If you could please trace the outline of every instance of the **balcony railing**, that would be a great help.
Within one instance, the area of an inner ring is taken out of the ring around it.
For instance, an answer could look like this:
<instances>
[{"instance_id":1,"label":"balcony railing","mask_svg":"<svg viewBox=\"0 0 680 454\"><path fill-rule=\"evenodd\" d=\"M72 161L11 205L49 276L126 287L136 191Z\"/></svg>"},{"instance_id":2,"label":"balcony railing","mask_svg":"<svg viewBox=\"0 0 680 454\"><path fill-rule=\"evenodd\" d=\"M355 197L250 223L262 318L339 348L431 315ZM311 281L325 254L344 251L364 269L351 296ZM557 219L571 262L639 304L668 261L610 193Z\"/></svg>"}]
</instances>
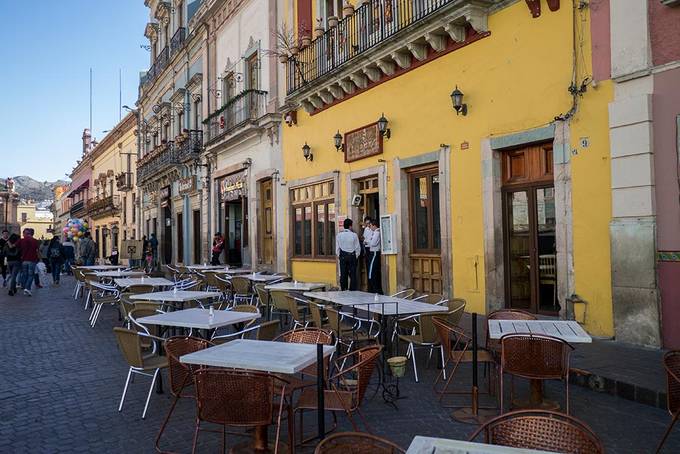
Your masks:
<instances>
[{"instance_id":1,"label":"balcony railing","mask_svg":"<svg viewBox=\"0 0 680 454\"><path fill-rule=\"evenodd\" d=\"M167 66L169 62L169 49L167 45L155 59L153 64L150 68L140 79L140 88L148 84L153 82L162 72Z\"/></svg>"},{"instance_id":2,"label":"balcony railing","mask_svg":"<svg viewBox=\"0 0 680 454\"><path fill-rule=\"evenodd\" d=\"M252 121L256 120L266 113L266 91L249 89L242 92L230 100L221 108L216 111L207 118L204 123L208 124L208 141L214 140L221 136L230 133Z\"/></svg>"},{"instance_id":3,"label":"balcony railing","mask_svg":"<svg viewBox=\"0 0 680 454\"><path fill-rule=\"evenodd\" d=\"M120 172L116 177L116 186L119 191L128 191L132 189L132 172Z\"/></svg>"},{"instance_id":4,"label":"balcony railing","mask_svg":"<svg viewBox=\"0 0 680 454\"><path fill-rule=\"evenodd\" d=\"M172 56L183 47L186 37L186 28L180 26L171 39L170 44L170 55Z\"/></svg>"},{"instance_id":5,"label":"balcony railing","mask_svg":"<svg viewBox=\"0 0 680 454\"><path fill-rule=\"evenodd\" d=\"M190 159L196 158L203 149L203 131L197 130L190 130L178 136L174 142L172 141L157 146L153 150L137 161L137 184L140 185L165 171L170 168L181 164Z\"/></svg>"},{"instance_id":6,"label":"balcony railing","mask_svg":"<svg viewBox=\"0 0 680 454\"><path fill-rule=\"evenodd\" d=\"M71 217L78 218L82 217L83 215L87 214L88 208L88 200L81 200L74 203L69 210Z\"/></svg>"},{"instance_id":7,"label":"balcony railing","mask_svg":"<svg viewBox=\"0 0 680 454\"><path fill-rule=\"evenodd\" d=\"M203 150L203 131L199 130L191 130L184 132L177 137L174 143L174 146L177 151L177 159L181 162L187 159L195 157Z\"/></svg>"},{"instance_id":8,"label":"balcony railing","mask_svg":"<svg viewBox=\"0 0 680 454\"><path fill-rule=\"evenodd\" d=\"M90 199L88 211L89 216L95 219L115 214L120 210L120 199L118 195L112 195L110 196L97 197Z\"/></svg>"},{"instance_id":9,"label":"balcony railing","mask_svg":"<svg viewBox=\"0 0 680 454\"><path fill-rule=\"evenodd\" d=\"M456 0L367 0L350 15L342 19L336 26L329 29L322 35L314 39L311 44L303 49L295 56L290 58L287 63L287 94L291 94L313 81L331 72L370 49Z\"/></svg>"}]
</instances>

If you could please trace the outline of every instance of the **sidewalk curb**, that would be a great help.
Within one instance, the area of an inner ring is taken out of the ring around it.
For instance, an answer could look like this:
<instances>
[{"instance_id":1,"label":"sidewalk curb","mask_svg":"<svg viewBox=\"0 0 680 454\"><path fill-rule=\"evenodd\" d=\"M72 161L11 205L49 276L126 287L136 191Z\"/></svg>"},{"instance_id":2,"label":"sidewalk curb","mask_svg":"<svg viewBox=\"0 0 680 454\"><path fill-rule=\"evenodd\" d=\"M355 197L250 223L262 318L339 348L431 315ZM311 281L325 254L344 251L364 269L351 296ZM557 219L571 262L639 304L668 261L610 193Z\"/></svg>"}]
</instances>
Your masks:
<instances>
[{"instance_id":1,"label":"sidewalk curb","mask_svg":"<svg viewBox=\"0 0 680 454\"><path fill-rule=\"evenodd\" d=\"M570 368L570 384L586 388L599 393L606 393L611 395L638 403L666 410L667 408L667 394L663 391L654 390L629 383L613 379L585 370L574 368Z\"/></svg>"}]
</instances>

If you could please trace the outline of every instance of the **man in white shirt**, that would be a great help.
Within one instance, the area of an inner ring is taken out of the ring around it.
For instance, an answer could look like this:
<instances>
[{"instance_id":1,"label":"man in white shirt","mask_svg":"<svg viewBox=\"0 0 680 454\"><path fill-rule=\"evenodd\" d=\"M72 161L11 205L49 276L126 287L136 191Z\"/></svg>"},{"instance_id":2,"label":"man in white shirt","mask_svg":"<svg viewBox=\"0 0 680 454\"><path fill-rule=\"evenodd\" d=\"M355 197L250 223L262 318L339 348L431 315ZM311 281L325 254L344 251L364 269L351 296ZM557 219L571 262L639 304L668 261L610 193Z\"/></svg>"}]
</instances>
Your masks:
<instances>
[{"instance_id":1,"label":"man in white shirt","mask_svg":"<svg viewBox=\"0 0 680 454\"><path fill-rule=\"evenodd\" d=\"M349 280L349 290L357 290L358 286L356 271L358 258L361 252L361 247L358 236L351 229L353 222L350 218L346 218L343 224L343 231L339 232L336 237L336 254L339 258L340 270L340 286L343 291L348 289L348 278Z\"/></svg>"},{"instance_id":2,"label":"man in white shirt","mask_svg":"<svg viewBox=\"0 0 680 454\"><path fill-rule=\"evenodd\" d=\"M362 240L363 238L362 247L362 253L363 259L365 263L365 268L367 275L368 273L369 264L370 260L369 247L369 242L372 235L372 231L370 227L371 218L367 216L364 218L363 227L364 225Z\"/></svg>"},{"instance_id":3,"label":"man in white shirt","mask_svg":"<svg viewBox=\"0 0 680 454\"><path fill-rule=\"evenodd\" d=\"M372 233L368 245L369 254L368 271L368 292L371 293L383 294L381 279L381 240L380 229L377 220L370 220L370 226Z\"/></svg>"}]
</instances>

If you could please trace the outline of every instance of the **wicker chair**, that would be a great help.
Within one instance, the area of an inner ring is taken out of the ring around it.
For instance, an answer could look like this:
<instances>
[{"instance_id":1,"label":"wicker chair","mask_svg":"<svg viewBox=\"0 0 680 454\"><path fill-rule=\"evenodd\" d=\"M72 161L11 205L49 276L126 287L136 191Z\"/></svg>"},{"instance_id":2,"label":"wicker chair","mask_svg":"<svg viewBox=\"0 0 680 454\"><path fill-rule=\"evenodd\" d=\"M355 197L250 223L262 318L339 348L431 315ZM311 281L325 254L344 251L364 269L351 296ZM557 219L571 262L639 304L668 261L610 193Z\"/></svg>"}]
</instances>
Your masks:
<instances>
[{"instance_id":1,"label":"wicker chair","mask_svg":"<svg viewBox=\"0 0 680 454\"><path fill-rule=\"evenodd\" d=\"M220 344L228 342L235 339L245 339L255 333L255 340L263 340L270 341L274 340L278 332L280 323L278 319L273 321L267 321L257 325L247 327L241 330L231 333L223 335L213 335L210 341L216 344Z\"/></svg>"},{"instance_id":2,"label":"wicker chair","mask_svg":"<svg viewBox=\"0 0 680 454\"><path fill-rule=\"evenodd\" d=\"M317 328L298 328L282 333L273 340L292 343L333 345L334 341L333 335L331 331ZM317 368L316 363L304 369L301 373L305 375L316 377L317 373ZM327 362L331 358L326 358ZM299 385L299 383L294 384Z\"/></svg>"},{"instance_id":3,"label":"wicker chair","mask_svg":"<svg viewBox=\"0 0 680 454\"><path fill-rule=\"evenodd\" d=\"M667 377L667 407L669 412L672 416L672 420L657 448L657 453L660 452L673 427L680 417L680 350L668 351L664 356L663 363Z\"/></svg>"},{"instance_id":4,"label":"wicker chair","mask_svg":"<svg viewBox=\"0 0 680 454\"><path fill-rule=\"evenodd\" d=\"M539 381L557 379L564 381L565 389L566 414L569 414L569 358L573 347L563 340L551 336L524 334L510 334L501 337L501 358L499 372L500 396L499 394L500 413L503 414L503 405L504 389L503 378L505 373L527 379ZM511 381L511 401L513 392L513 386Z\"/></svg>"},{"instance_id":5,"label":"wicker chair","mask_svg":"<svg viewBox=\"0 0 680 454\"><path fill-rule=\"evenodd\" d=\"M226 433L226 426L248 428L255 428L256 443L262 443L266 437L266 427L272 423L273 416L277 416L276 429L275 450L278 451L281 417L286 401L284 397L286 383L271 374L231 370L209 369L200 369L194 373L194 380L196 389L197 414L192 449L192 453L196 452L199 431L214 431L200 427L202 422L206 422L221 425L222 429L223 453L225 449ZM275 400L276 389L281 390L280 398ZM261 449L266 446L255 446Z\"/></svg>"},{"instance_id":6,"label":"wicker chair","mask_svg":"<svg viewBox=\"0 0 680 454\"><path fill-rule=\"evenodd\" d=\"M195 398L195 396L184 391L193 384L193 375L194 367L180 362L179 358L184 355L208 348L211 344L206 340L190 337L173 337L168 339L164 342L164 346L168 362L168 366L170 387L170 391L173 397L173 401L157 435L155 442L155 447L157 452L163 452L159 446L161 437L163 433L179 399L183 397Z\"/></svg>"},{"instance_id":7,"label":"wicker chair","mask_svg":"<svg viewBox=\"0 0 680 454\"><path fill-rule=\"evenodd\" d=\"M126 292L124 293L135 294L140 294L149 293L153 292L155 288L154 287L153 285L143 284L134 284L136 285L131 285L127 287L124 291Z\"/></svg>"},{"instance_id":8,"label":"wicker chair","mask_svg":"<svg viewBox=\"0 0 680 454\"><path fill-rule=\"evenodd\" d=\"M233 298L234 304L238 304L239 300L246 301L250 304L252 304L253 295L251 291L251 284L250 280L242 276L233 276L231 279L231 283L233 291Z\"/></svg>"},{"instance_id":9,"label":"wicker chair","mask_svg":"<svg viewBox=\"0 0 680 454\"><path fill-rule=\"evenodd\" d=\"M379 332L379 323L375 321L355 318L348 314L341 313L332 306L325 306L325 312L328 318L328 327L333 331L338 343L346 347L346 351L350 351L355 345L359 344L376 343ZM361 323L369 323L368 330L361 329ZM378 326L378 331L373 328Z\"/></svg>"},{"instance_id":10,"label":"wicker chair","mask_svg":"<svg viewBox=\"0 0 680 454\"><path fill-rule=\"evenodd\" d=\"M232 303L232 293L233 295L231 280L229 277L213 273L214 277L214 282L218 292L219 290L222 294L222 298L225 303L227 307Z\"/></svg>"},{"instance_id":11,"label":"wicker chair","mask_svg":"<svg viewBox=\"0 0 680 454\"><path fill-rule=\"evenodd\" d=\"M470 441L475 440L480 434L484 433L485 443L518 448L541 450L569 454L603 454L604 450L600 441L591 429L581 421L571 416L557 412L537 410L524 410L506 413L492 419L484 424L470 437Z\"/></svg>"},{"instance_id":12,"label":"wicker chair","mask_svg":"<svg viewBox=\"0 0 680 454\"><path fill-rule=\"evenodd\" d=\"M92 301L92 310L89 319L91 326L93 329L99 317L101 310L104 305L110 305L117 306L119 303L119 293L117 286L98 283L91 281L89 283L90 293Z\"/></svg>"},{"instance_id":13,"label":"wicker chair","mask_svg":"<svg viewBox=\"0 0 680 454\"><path fill-rule=\"evenodd\" d=\"M334 423L336 419L335 412L345 412L355 431L359 431L357 425L352 417L354 413L358 414L366 429L370 434L370 428L360 409L372 375L383 347L379 345L371 345L354 351L346 355L338 357L335 362L337 372L329 378L330 389L324 391L325 410L333 412ZM294 411L300 413L300 436L302 439L303 429L303 411L308 410L314 410L318 409L317 389L310 387L306 387L301 392ZM340 367L340 364L350 363L347 367Z\"/></svg>"},{"instance_id":14,"label":"wicker chair","mask_svg":"<svg viewBox=\"0 0 680 454\"><path fill-rule=\"evenodd\" d=\"M390 441L370 434L359 432L344 432L331 435L318 444L313 454L402 454L406 452L403 449Z\"/></svg>"},{"instance_id":15,"label":"wicker chair","mask_svg":"<svg viewBox=\"0 0 680 454\"><path fill-rule=\"evenodd\" d=\"M135 331L120 327L113 328L120 349L129 366L129 370L118 409L119 413L122 409L129 383L133 374L148 376L152 378L142 415L142 419L145 418L150 398L155 382L160 370L168 366L168 361L166 357L156 355L157 348L150 356L143 356L142 351L142 338L146 338L154 342L153 337L141 332Z\"/></svg>"},{"instance_id":16,"label":"wicker chair","mask_svg":"<svg viewBox=\"0 0 680 454\"><path fill-rule=\"evenodd\" d=\"M411 299L415 293L415 289L409 288L407 288L391 295L390 294L391 297L407 299Z\"/></svg>"}]
</instances>

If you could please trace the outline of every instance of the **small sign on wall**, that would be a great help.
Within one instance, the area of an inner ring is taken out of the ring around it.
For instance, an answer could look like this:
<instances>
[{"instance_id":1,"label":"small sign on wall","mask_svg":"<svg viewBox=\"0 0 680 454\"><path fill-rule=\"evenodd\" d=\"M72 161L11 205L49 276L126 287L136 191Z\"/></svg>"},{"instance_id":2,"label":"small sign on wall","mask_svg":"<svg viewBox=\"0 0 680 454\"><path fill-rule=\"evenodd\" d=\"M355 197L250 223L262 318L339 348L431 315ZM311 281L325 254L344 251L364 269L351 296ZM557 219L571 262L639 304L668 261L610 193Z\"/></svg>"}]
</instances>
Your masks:
<instances>
[{"instance_id":1,"label":"small sign on wall","mask_svg":"<svg viewBox=\"0 0 680 454\"><path fill-rule=\"evenodd\" d=\"M396 227L396 214L390 214L388 215L381 215L380 218L381 244L381 253L384 255L397 254L398 252L397 248Z\"/></svg>"}]
</instances>

